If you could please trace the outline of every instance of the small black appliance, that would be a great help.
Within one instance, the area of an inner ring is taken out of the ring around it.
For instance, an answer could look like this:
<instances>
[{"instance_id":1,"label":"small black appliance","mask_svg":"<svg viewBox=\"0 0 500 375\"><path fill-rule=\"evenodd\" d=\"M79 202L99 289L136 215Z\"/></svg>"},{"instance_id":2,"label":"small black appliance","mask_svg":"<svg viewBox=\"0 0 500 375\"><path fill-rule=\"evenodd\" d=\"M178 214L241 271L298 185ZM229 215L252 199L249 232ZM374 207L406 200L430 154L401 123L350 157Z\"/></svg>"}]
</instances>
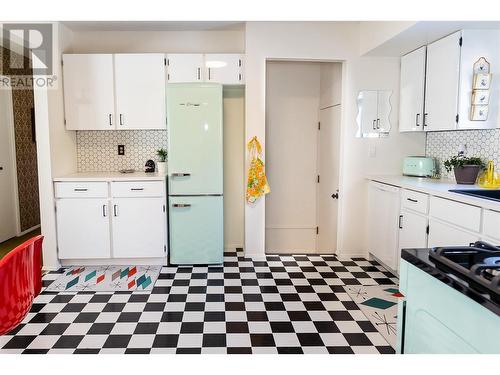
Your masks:
<instances>
[{"instance_id":1,"label":"small black appliance","mask_svg":"<svg viewBox=\"0 0 500 375\"><path fill-rule=\"evenodd\" d=\"M155 171L155 162L152 160L148 160L145 165L145 172L148 173L154 173Z\"/></svg>"}]
</instances>

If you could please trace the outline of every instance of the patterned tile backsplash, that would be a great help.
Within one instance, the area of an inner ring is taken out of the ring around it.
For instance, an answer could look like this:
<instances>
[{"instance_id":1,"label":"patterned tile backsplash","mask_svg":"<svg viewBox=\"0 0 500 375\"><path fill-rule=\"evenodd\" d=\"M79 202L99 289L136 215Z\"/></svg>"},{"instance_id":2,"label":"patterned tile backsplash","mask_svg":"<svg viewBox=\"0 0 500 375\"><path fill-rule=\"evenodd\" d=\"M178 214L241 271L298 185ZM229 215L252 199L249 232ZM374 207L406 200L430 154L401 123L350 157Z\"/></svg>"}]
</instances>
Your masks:
<instances>
[{"instance_id":1,"label":"patterned tile backsplash","mask_svg":"<svg viewBox=\"0 0 500 375\"><path fill-rule=\"evenodd\" d=\"M466 155L471 156L478 156L482 158L486 161L493 160L497 169L500 168L500 129L494 129L490 130L466 130L462 131L430 132L427 133L426 148L426 155L434 157L438 160L440 167L440 172L443 177L453 177L453 172L447 174L444 168L443 162L450 157L457 154L461 145L466 145Z\"/></svg>"},{"instance_id":2,"label":"patterned tile backsplash","mask_svg":"<svg viewBox=\"0 0 500 375\"><path fill-rule=\"evenodd\" d=\"M122 130L120 131L77 131L77 164L78 172L86 172L97 171L101 172L112 171L116 171L120 169L128 169L143 170L146 160L151 159L157 162L156 150L163 148L167 148L167 130ZM122 156L118 155L118 145L125 145L125 155Z\"/></svg>"}]
</instances>

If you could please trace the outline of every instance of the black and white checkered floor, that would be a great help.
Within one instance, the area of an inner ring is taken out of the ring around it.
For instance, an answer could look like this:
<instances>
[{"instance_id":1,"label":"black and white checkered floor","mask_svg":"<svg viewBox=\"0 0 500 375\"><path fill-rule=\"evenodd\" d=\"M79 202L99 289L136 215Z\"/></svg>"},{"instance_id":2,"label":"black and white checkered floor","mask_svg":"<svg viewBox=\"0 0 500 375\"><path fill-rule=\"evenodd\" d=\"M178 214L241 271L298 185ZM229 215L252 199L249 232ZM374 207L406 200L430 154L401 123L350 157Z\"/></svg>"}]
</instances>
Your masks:
<instances>
[{"instance_id":1,"label":"black and white checkered floor","mask_svg":"<svg viewBox=\"0 0 500 375\"><path fill-rule=\"evenodd\" d=\"M43 292L37 297L31 310L20 326L8 334L0 337L0 354L11 353L297 353L394 353L394 351L344 290L343 285L397 285L397 279L375 262L360 258L342 261L333 256L267 256L266 261L252 261L239 252L226 252L223 267L164 267L152 292L82 292L74 294ZM44 286L49 285L62 271L47 274L44 278Z\"/></svg>"}]
</instances>

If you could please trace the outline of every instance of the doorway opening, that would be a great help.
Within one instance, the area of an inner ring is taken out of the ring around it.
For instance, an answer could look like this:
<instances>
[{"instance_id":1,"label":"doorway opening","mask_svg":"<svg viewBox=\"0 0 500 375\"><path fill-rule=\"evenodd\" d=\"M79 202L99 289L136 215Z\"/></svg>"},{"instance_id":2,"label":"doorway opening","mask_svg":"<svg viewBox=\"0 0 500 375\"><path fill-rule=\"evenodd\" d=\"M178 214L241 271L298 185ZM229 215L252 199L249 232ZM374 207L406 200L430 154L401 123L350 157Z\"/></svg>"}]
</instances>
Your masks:
<instances>
[{"instance_id":1,"label":"doorway opening","mask_svg":"<svg viewBox=\"0 0 500 375\"><path fill-rule=\"evenodd\" d=\"M339 191L339 160L341 111L342 63L337 62L281 61L268 61L266 65L266 171L271 191L266 197L266 254L289 254L293 253L314 254L334 254L337 249L337 226Z\"/></svg>"},{"instance_id":2,"label":"doorway opening","mask_svg":"<svg viewBox=\"0 0 500 375\"><path fill-rule=\"evenodd\" d=\"M40 214L38 176L37 153L36 143L33 89L28 87L18 88L11 88L9 83L12 77L11 67L15 66L15 75L32 76L30 60L0 46L0 53L2 61L0 72L0 78L3 83L0 89L0 258L25 240L39 233L40 229Z\"/></svg>"}]
</instances>

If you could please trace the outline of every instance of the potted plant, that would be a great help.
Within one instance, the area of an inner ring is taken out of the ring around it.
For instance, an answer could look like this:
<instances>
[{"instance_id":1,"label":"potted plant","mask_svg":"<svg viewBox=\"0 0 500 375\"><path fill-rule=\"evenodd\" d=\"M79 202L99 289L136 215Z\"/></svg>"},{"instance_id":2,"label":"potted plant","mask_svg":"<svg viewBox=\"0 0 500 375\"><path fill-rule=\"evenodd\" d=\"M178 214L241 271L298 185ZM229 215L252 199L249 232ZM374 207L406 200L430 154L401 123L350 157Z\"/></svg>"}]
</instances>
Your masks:
<instances>
[{"instance_id":1,"label":"potted plant","mask_svg":"<svg viewBox=\"0 0 500 375\"><path fill-rule=\"evenodd\" d=\"M485 166L484 162L478 157L467 157L463 155L457 155L459 156L454 156L444 162L444 165L447 172L451 172L452 168L454 171L455 177L457 184L468 184L470 185L475 184L479 171Z\"/></svg>"},{"instance_id":2,"label":"potted plant","mask_svg":"<svg viewBox=\"0 0 500 375\"><path fill-rule=\"evenodd\" d=\"M162 148L158 150L157 151L156 153L159 159L159 161L157 163L157 168L158 174L163 175L167 174L166 173L166 162L168 154L167 150L166 150Z\"/></svg>"}]
</instances>

